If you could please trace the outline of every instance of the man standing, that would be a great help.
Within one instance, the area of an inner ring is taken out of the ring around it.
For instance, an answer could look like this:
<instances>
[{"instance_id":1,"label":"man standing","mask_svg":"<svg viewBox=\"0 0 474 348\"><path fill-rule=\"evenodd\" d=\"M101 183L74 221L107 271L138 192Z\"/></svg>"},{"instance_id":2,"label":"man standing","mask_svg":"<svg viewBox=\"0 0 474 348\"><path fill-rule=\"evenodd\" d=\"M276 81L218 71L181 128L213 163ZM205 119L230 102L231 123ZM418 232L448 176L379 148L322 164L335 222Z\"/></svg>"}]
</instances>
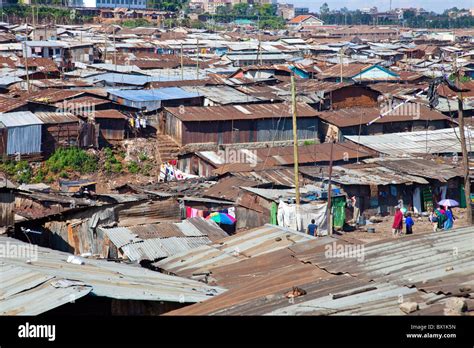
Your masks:
<instances>
[{"instance_id":1,"label":"man standing","mask_svg":"<svg viewBox=\"0 0 474 348\"><path fill-rule=\"evenodd\" d=\"M394 221L392 227L392 232L393 236L400 235L403 227L403 214L398 206L396 209L396 212L394 217Z\"/></svg>"},{"instance_id":2,"label":"man standing","mask_svg":"<svg viewBox=\"0 0 474 348\"><path fill-rule=\"evenodd\" d=\"M310 224L308 225L307 229L307 233L313 236L316 236L317 230L317 226L314 219L312 219Z\"/></svg>"}]
</instances>

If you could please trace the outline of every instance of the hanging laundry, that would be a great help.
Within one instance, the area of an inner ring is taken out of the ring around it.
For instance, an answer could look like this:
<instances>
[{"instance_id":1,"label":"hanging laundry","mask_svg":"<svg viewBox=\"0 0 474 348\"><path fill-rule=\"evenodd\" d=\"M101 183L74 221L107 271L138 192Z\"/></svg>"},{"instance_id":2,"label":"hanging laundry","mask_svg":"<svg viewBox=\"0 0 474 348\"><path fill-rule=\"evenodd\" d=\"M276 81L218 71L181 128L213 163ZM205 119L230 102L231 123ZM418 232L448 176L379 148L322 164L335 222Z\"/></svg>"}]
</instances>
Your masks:
<instances>
[{"instance_id":1,"label":"hanging laundry","mask_svg":"<svg viewBox=\"0 0 474 348\"><path fill-rule=\"evenodd\" d=\"M186 207L186 218L191 218L192 216L192 208L190 207Z\"/></svg>"}]
</instances>

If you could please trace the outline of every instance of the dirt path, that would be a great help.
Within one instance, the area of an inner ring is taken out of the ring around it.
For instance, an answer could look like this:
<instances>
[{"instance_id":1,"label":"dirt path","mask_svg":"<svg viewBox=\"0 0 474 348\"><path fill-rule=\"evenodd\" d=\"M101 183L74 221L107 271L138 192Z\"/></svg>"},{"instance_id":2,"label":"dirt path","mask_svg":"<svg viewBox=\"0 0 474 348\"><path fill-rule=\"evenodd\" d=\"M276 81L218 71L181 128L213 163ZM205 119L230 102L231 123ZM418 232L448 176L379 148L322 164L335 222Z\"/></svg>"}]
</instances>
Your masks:
<instances>
[{"instance_id":1,"label":"dirt path","mask_svg":"<svg viewBox=\"0 0 474 348\"><path fill-rule=\"evenodd\" d=\"M345 232L346 235L360 240L364 242L371 242L386 239L392 239L392 230L393 216L389 216L382 218L383 222L370 224L361 227L357 230L352 232ZM433 229L431 224L428 220L428 217L413 217L415 224L413 230L413 234L428 233L433 233ZM453 208L453 213L456 219L454 223L454 228L467 226L465 211L465 209L457 208ZM375 228L375 233L367 233L367 227L371 227ZM403 233L405 233L404 229Z\"/></svg>"}]
</instances>

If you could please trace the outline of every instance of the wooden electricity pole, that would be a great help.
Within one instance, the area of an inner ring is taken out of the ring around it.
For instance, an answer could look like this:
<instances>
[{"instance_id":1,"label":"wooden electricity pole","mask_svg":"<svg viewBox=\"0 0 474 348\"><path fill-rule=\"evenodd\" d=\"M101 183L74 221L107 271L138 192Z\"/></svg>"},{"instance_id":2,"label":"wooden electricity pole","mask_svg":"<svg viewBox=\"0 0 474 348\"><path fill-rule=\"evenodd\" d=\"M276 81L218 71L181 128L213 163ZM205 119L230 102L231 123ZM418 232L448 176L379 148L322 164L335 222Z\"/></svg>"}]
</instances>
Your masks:
<instances>
[{"instance_id":1,"label":"wooden electricity pole","mask_svg":"<svg viewBox=\"0 0 474 348\"><path fill-rule=\"evenodd\" d=\"M466 203L466 207L467 221L468 225L472 225L472 212L470 194L471 189L470 180L470 174L469 153L467 149L466 139L465 134L465 126L463 111L463 101L462 92L458 92L457 98L458 100L458 120L460 132L460 136L462 152L463 168L464 187L464 191ZM460 72L458 69L457 74L457 81L459 88L461 88L460 79Z\"/></svg>"},{"instance_id":2,"label":"wooden electricity pole","mask_svg":"<svg viewBox=\"0 0 474 348\"><path fill-rule=\"evenodd\" d=\"M180 61L181 75L181 80L184 80L184 69L183 64L184 66L183 61L183 43L181 43Z\"/></svg>"},{"instance_id":3,"label":"wooden electricity pole","mask_svg":"<svg viewBox=\"0 0 474 348\"><path fill-rule=\"evenodd\" d=\"M199 39L197 39L197 54L196 71L196 79L199 80Z\"/></svg>"},{"instance_id":4,"label":"wooden electricity pole","mask_svg":"<svg viewBox=\"0 0 474 348\"><path fill-rule=\"evenodd\" d=\"M23 57L25 64L26 74L27 86L27 90L29 94L30 92L30 83L29 72L27 56L27 48L26 41L23 42L24 46L24 53Z\"/></svg>"},{"instance_id":5,"label":"wooden electricity pole","mask_svg":"<svg viewBox=\"0 0 474 348\"><path fill-rule=\"evenodd\" d=\"M296 198L296 211L298 216L300 202L299 179L299 172L298 161L299 163L298 154L298 147L297 124L297 118L296 95L296 89L295 85L294 72L291 76L291 85L292 107L293 133L294 161L294 174Z\"/></svg>"},{"instance_id":6,"label":"wooden electricity pole","mask_svg":"<svg viewBox=\"0 0 474 348\"><path fill-rule=\"evenodd\" d=\"M332 209L332 180L333 158L333 150L334 140L331 140L330 155L329 173L328 192L327 216L327 222L328 234L331 235L333 234L332 227L332 213L331 215Z\"/></svg>"}]
</instances>

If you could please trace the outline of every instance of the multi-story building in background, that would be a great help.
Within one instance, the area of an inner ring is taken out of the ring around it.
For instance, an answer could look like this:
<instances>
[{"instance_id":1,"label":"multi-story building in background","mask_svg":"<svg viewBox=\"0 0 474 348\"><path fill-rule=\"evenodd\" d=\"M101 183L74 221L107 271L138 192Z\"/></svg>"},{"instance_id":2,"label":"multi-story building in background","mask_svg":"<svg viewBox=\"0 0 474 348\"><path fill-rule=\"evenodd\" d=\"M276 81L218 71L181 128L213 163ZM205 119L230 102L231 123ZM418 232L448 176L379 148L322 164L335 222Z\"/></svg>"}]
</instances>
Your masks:
<instances>
[{"instance_id":1,"label":"multi-story building in background","mask_svg":"<svg viewBox=\"0 0 474 348\"><path fill-rule=\"evenodd\" d=\"M309 8L305 7L296 7L294 8L295 16L303 15L305 15L309 14Z\"/></svg>"},{"instance_id":2,"label":"multi-story building in background","mask_svg":"<svg viewBox=\"0 0 474 348\"><path fill-rule=\"evenodd\" d=\"M277 14L282 17L286 20L289 20L295 17L295 9L293 4L285 4L279 3L277 6Z\"/></svg>"},{"instance_id":3,"label":"multi-story building in background","mask_svg":"<svg viewBox=\"0 0 474 348\"><path fill-rule=\"evenodd\" d=\"M99 8L119 8L140 9L147 9L147 0L71 0L69 5L73 7Z\"/></svg>"}]
</instances>

